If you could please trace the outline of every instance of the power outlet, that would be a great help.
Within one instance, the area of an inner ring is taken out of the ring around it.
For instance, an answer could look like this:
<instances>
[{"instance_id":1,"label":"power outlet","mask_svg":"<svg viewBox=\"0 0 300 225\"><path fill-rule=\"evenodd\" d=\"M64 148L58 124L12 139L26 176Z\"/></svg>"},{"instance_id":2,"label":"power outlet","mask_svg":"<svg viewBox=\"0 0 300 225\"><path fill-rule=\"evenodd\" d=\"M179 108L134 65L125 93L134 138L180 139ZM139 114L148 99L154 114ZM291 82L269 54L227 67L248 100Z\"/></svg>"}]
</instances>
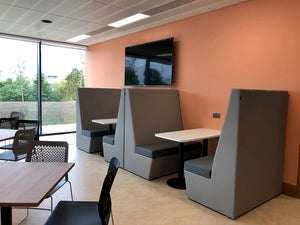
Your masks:
<instances>
[{"instance_id":1,"label":"power outlet","mask_svg":"<svg viewBox=\"0 0 300 225\"><path fill-rule=\"evenodd\" d=\"M218 118L218 120L221 116L220 113L213 113L213 118Z\"/></svg>"}]
</instances>

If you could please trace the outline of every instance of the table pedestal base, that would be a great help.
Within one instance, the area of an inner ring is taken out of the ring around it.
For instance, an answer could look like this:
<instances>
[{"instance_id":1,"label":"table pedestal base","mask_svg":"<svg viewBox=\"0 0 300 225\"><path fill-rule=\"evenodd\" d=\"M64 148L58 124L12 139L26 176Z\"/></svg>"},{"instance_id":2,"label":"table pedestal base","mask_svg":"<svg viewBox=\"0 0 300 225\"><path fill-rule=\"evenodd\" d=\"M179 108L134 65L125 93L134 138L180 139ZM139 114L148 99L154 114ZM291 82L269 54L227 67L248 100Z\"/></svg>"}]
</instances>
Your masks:
<instances>
[{"instance_id":1,"label":"table pedestal base","mask_svg":"<svg viewBox=\"0 0 300 225\"><path fill-rule=\"evenodd\" d=\"M186 189L185 180L184 178L172 178L168 180L167 179L167 184L171 187L178 189Z\"/></svg>"}]
</instances>

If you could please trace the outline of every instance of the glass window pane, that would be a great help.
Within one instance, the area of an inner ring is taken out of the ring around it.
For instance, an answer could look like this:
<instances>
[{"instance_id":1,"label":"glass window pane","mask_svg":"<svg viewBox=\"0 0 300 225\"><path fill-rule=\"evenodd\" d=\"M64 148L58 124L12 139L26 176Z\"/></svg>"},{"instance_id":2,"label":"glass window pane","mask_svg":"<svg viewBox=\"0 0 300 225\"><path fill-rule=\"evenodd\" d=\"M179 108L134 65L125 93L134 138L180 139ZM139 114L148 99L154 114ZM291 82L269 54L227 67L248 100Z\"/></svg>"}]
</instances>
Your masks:
<instances>
[{"instance_id":1,"label":"glass window pane","mask_svg":"<svg viewBox=\"0 0 300 225\"><path fill-rule=\"evenodd\" d=\"M0 117L10 117L12 111L25 112L25 119L38 119L37 94L37 49L38 45L37 43L10 39L0 38L0 113Z\"/></svg>"},{"instance_id":2,"label":"glass window pane","mask_svg":"<svg viewBox=\"0 0 300 225\"><path fill-rule=\"evenodd\" d=\"M76 131L76 101L75 96L77 87L84 87L84 74L85 50L81 50L54 46L43 45L41 50L42 54L41 60L42 58L42 132L43 134L63 132Z\"/></svg>"}]
</instances>

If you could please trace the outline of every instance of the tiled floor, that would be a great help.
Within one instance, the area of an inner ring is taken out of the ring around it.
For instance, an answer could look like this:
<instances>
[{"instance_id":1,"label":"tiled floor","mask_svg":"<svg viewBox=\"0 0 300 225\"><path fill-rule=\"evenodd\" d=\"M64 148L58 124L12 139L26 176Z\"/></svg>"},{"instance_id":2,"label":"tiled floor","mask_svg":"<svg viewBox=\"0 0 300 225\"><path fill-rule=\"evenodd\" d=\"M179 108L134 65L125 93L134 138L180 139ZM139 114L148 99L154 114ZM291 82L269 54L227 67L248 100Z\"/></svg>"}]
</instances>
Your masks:
<instances>
[{"instance_id":1,"label":"tiled floor","mask_svg":"<svg viewBox=\"0 0 300 225\"><path fill-rule=\"evenodd\" d=\"M166 185L166 181L170 176L150 181L145 180L125 170L119 169L116 179L111 192L114 216L115 225L203 225L240 225L244 224L251 225L300 225L300 200L283 195L281 195L235 220L230 219L211 210L188 199L184 190L179 190L173 189ZM99 196L100 190L108 165L98 154L88 154L75 148L75 134L71 135L41 137L42 139L67 140L70 145L69 161L74 161L76 165L70 173L70 178L73 186L74 200L97 200ZM48 211L30 210L29 217L21 224L26 225L42 225L50 214ZM67 185L66 185L54 195L54 201L55 205L59 200L70 200L70 195L69 190ZM17 224L25 214L25 210L13 210L14 224ZM46 200L41 204L46 207L50 206L50 200Z\"/></svg>"}]
</instances>

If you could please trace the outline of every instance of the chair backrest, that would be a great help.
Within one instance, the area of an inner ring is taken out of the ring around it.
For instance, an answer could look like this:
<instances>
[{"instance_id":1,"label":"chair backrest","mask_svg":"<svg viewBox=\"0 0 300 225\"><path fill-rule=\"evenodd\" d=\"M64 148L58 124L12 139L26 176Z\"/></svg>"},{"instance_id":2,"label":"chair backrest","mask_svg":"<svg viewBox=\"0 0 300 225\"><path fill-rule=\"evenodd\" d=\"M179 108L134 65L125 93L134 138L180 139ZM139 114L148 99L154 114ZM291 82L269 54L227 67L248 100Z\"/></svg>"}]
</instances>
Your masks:
<instances>
[{"instance_id":1,"label":"chair backrest","mask_svg":"<svg viewBox=\"0 0 300 225\"><path fill-rule=\"evenodd\" d=\"M99 215L102 225L108 225L111 211L111 204L110 191L117 172L120 165L119 161L117 158L113 157L110 162L107 174L104 180L99 200L98 205L98 209Z\"/></svg>"},{"instance_id":2,"label":"chair backrest","mask_svg":"<svg viewBox=\"0 0 300 225\"><path fill-rule=\"evenodd\" d=\"M11 112L11 113L10 117L12 118L15 117L19 117L17 118L21 120L22 118L22 120L25 119L25 112L18 112L15 111Z\"/></svg>"},{"instance_id":3,"label":"chair backrest","mask_svg":"<svg viewBox=\"0 0 300 225\"><path fill-rule=\"evenodd\" d=\"M34 139L34 135L35 133L34 129L30 129L26 130L18 130L15 134L13 143L12 150L15 156L15 160L17 161L17 156L19 155L26 154L29 146Z\"/></svg>"},{"instance_id":4,"label":"chair backrest","mask_svg":"<svg viewBox=\"0 0 300 225\"><path fill-rule=\"evenodd\" d=\"M14 117L10 118L0 118L0 128L5 129L18 129L18 117Z\"/></svg>"},{"instance_id":5,"label":"chair backrest","mask_svg":"<svg viewBox=\"0 0 300 225\"><path fill-rule=\"evenodd\" d=\"M34 140L39 140L39 128L40 124L38 120L23 120L19 119L18 122L17 126L19 130L24 129L22 130L30 129L34 128L35 130L35 135Z\"/></svg>"},{"instance_id":6,"label":"chair backrest","mask_svg":"<svg viewBox=\"0 0 300 225\"><path fill-rule=\"evenodd\" d=\"M27 154L26 162L67 162L68 160L68 143L64 141L44 141L34 140L29 147Z\"/></svg>"}]
</instances>

